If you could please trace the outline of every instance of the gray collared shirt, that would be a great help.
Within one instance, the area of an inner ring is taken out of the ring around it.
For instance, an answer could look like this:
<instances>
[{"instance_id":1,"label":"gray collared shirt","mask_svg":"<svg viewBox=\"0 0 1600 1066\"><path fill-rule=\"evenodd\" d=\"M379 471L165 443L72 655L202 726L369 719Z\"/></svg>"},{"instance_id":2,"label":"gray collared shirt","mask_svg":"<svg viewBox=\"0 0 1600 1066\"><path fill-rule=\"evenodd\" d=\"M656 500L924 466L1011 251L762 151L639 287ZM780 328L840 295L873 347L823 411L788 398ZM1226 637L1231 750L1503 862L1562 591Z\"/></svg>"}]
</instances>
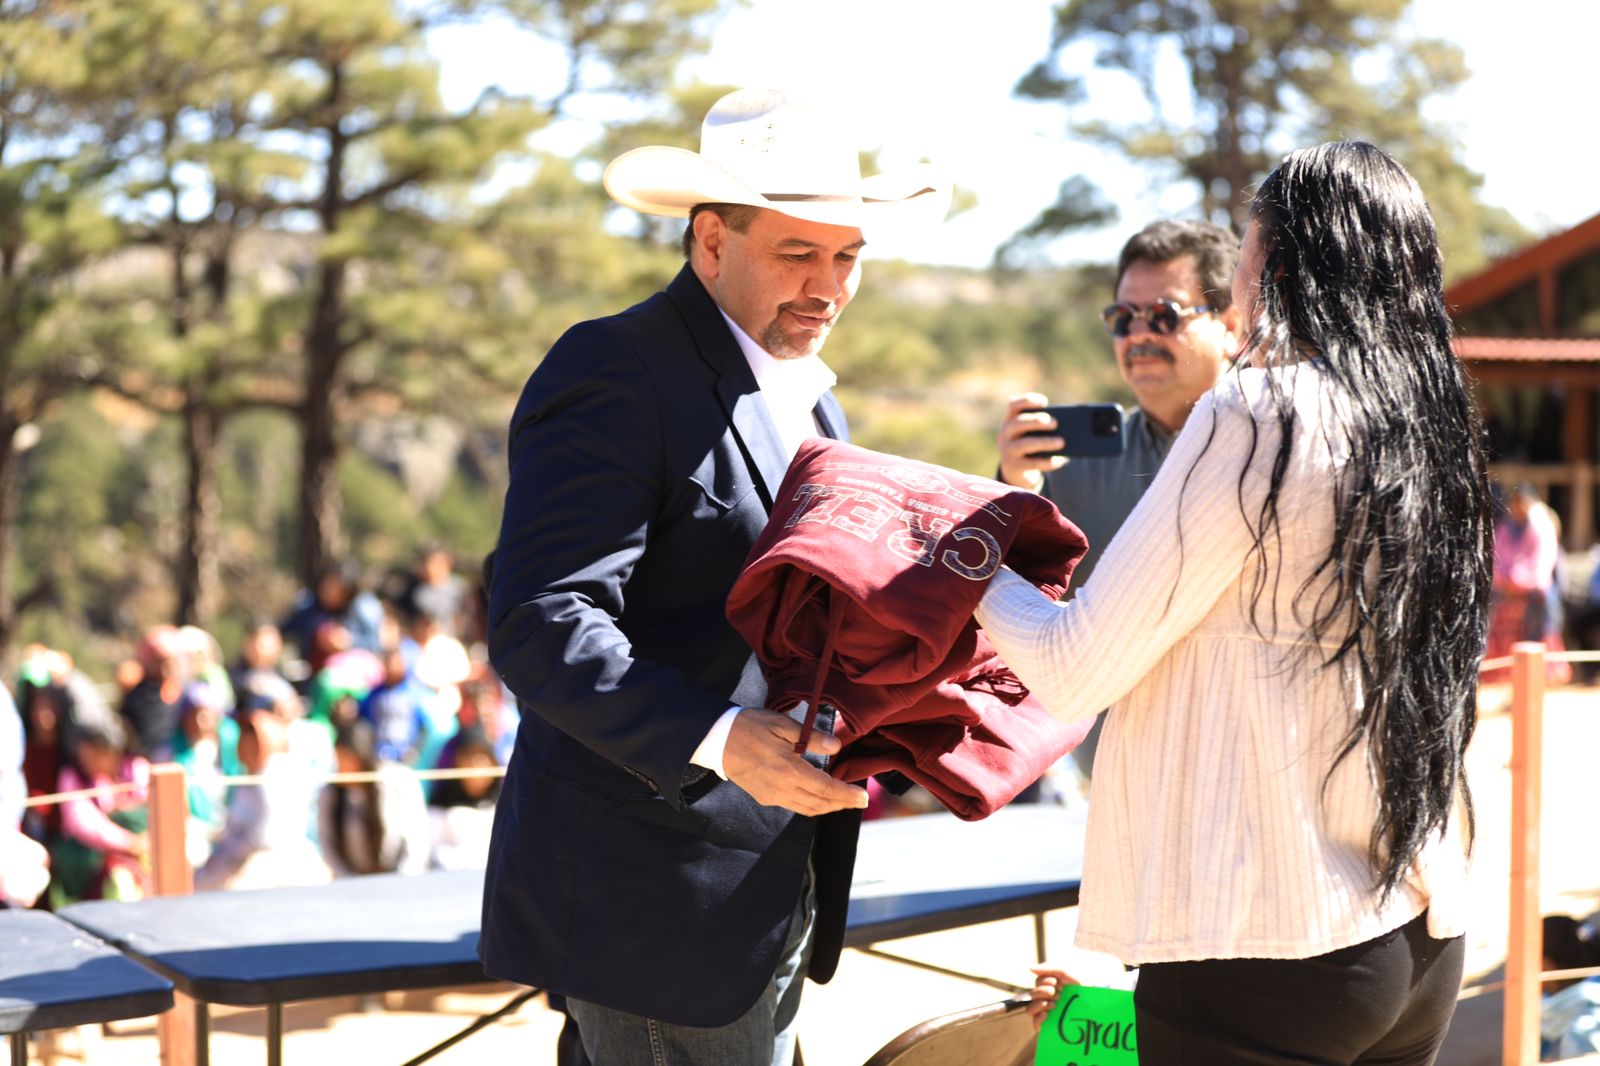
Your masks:
<instances>
[{"instance_id":1,"label":"gray collared shirt","mask_svg":"<svg viewBox=\"0 0 1600 1066\"><path fill-rule=\"evenodd\" d=\"M1087 580L1101 554L1153 480L1175 437L1149 419L1137 406L1124 419L1125 450L1118 457L1072 458L1063 468L1046 473L1042 494L1056 504L1062 514L1082 530L1089 542L1088 551L1072 575L1070 588L1073 592Z\"/></svg>"}]
</instances>

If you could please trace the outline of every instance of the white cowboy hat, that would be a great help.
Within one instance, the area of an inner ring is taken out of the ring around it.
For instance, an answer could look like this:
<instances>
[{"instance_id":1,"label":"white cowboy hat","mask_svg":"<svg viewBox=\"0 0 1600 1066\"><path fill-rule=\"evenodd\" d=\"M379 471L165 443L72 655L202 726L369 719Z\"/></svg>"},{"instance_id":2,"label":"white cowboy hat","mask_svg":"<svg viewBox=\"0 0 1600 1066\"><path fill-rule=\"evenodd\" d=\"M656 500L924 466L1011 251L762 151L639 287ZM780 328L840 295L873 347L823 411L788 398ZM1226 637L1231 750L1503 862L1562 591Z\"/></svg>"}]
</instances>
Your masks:
<instances>
[{"instance_id":1,"label":"white cowboy hat","mask_svg":"<svg viewBox=\"0 0 1600 1066\"><path fill-rule=\"evenodd\" d=\"M717 100L703 121L700 153L667 146L640 147L622 154L607 167L602 183L616 202L647 214L685 218L698 203L729 203L767 208L804 220L866 229L870 224L907 225L937 222L949 211L951 184L932 166L921 164L862 179L857 150L822 121L775 90L740 89Z\"/></svg>"}]
</instances>

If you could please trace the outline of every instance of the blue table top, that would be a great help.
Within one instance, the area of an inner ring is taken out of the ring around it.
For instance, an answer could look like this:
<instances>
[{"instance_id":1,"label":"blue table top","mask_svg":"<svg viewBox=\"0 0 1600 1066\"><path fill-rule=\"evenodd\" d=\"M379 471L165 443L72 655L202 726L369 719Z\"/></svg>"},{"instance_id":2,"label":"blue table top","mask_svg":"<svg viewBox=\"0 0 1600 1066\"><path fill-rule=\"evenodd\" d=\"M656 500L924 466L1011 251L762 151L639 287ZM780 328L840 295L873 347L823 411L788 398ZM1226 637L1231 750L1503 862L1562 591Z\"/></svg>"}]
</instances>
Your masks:
<instances>
[{"instance_id":1,"label":"blue table top","mask_svg":"<svg viewBox=\"0 0 1600 1066\"><path fill-rule=\"evenodd\" d=\"M172 1007L172 984L133 962L108 945L49 913L23 910L0 910L0 1018L0 1033L28 1032L158 1014Z\"/></svg>"},{"instance_id":2,"label":"blue table top","mask_svg":"<svg viewBox=\"0 0 1600 1066\"><path fill-rule=\"evenodd\" d=\"M84 902L62 909L60 917L100 936L173 980L181 991L208 1002L250 1006L324 997L486 982L477 955L483 872L459 871L410 876L382 875L349 878L316 887L208 892L123 903Z\"/></svg>"},{"instance_id":3,"label":"blue table top","mask_svg":"<svg viewBox=\"0 0 1600 1066\"><path fill-rule=\"evenodd\" d=\"M964 822L942 813L864 822L854 870L845 942L850 947L1076 905L1082 869L1085 813L1053 805L1014 805L976 822Z\"/></svg>"},{"instance_id":4,"label":"blue table top","mask_svg":"<svg viewBox=\"0 0 1600 1066\"><path fill-rule=\"evenodd\" d=\"M213 1004L258 1005L332 996L487 981L476 956L483 876L481 870L351 878L317 887L205 893L124 903L85 902L63 909L61 917L101 937L170 978L186 993ZM1083 817L1057 806L1016 806L971 824L942 813L864 823L852 890L846 944L854 946L1067 906L1076 902L1082 852Z\"/></svg>"}]
</instances>

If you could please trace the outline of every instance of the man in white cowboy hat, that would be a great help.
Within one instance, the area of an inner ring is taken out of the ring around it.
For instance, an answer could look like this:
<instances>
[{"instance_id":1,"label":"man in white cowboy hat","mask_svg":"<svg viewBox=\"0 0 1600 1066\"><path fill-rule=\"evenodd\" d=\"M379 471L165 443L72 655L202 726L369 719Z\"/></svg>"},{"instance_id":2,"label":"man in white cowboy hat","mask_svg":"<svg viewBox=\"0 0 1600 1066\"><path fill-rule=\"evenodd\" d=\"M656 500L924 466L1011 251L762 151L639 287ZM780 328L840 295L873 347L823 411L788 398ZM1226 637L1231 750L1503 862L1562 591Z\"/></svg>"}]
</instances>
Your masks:
<instances>
[{"instance_id":1,"label":"man in white cowboy hat","mask_svg":"<svg viewBox=\"0 0 1600 1066\"><path fill-rule=\"evenodd\" d=\"M627 152L608 167L604 184L615 201L647 213L690 219L684 241L688 263L665 290L621 314L573 326L532 374L511 423L509 490L489 587L490 658L526 711L497 810L487 874L480 953L487 973L563 994L588 1059L609 1066L657 1062L789 1065L802 978L829 979L838 960L863 789L833 779L793 751L799 724L763 708L767 693L757 661L723 616L725 598L766 520L790 458L806 436L848 436L819 349L859 284L861 247L878 228L936 221L948 210L949 188L924 167L862 180L855 146L776 91L739 90L717 101L703 124L701 152L655 146ZM811 759L833 754L838 742L822 731L810 741Z\"/></svg>"}]
</instances>

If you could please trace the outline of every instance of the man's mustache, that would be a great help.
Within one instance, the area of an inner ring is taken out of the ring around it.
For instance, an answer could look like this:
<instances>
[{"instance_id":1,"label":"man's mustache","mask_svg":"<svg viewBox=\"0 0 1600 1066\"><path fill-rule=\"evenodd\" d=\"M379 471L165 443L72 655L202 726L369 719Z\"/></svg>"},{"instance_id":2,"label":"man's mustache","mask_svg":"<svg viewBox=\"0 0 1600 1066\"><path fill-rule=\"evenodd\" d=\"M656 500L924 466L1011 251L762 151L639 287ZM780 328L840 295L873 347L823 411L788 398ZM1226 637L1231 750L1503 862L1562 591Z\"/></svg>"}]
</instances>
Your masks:
<instances>
[{"instance_id":1,"label":"man's mustache","mask_svg":"<svg viewBox=\"0 0 1600 1066\"><path fill-rule=\"evenodd\" d=\"M817 317L826 317L831 320L835 313L834 305L828 301L814 300L815 301L788 302L780 305L779 311L787 310L794 313Z\"/></svg>"},{"instance_id":2,"label":"man's mustache","mask_svg":"<svg viewBox=\"0 0 1600 1066\"><path fill-rule=\"evenodd\" d=\"M1130 362L1137 357L1159 359L1170 364L1175 364L1175 357L1164 348L1156 345L1146 344L1136 344L1129 347L1124 356L1125 362Z\"/></svg>"}]
</instances>

